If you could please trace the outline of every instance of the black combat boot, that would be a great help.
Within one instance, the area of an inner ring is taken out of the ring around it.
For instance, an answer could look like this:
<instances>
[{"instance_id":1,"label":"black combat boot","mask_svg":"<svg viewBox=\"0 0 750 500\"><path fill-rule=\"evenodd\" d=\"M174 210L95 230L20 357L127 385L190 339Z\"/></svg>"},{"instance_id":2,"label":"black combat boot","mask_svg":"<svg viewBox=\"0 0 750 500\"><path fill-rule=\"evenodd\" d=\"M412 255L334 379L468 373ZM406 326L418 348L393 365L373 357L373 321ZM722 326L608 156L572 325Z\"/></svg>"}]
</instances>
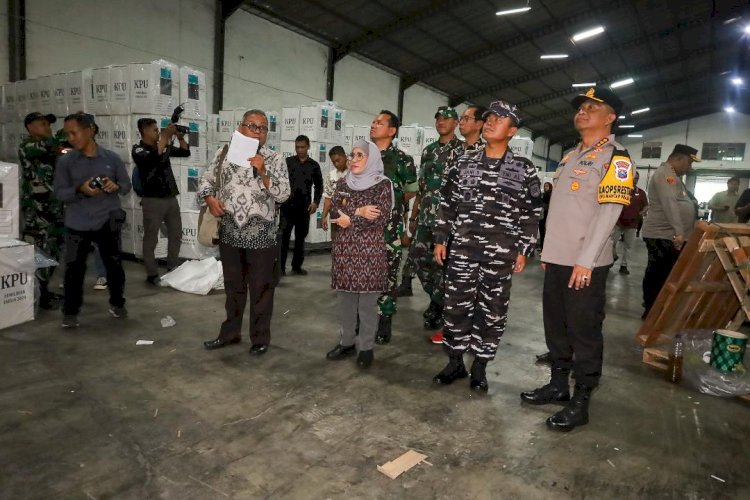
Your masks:
<instances>
[{"instance_id":1,"label":"black combat boot","mask_svg":"<svg viewBox=\"0 0 750 500\"><path fill-rule=\"evenodd\" d=\"M397 297L408 297L413 296L412 283L412 277L403 277L401 283L397 289Z\"/></svg>"},{"instance_id":2,"label":"black combat boot","mask_svg":"<svg viewBox=\"0 0 750 500\"><path fill-rule=\"evenodd\" d=\"M487 361L483 360L476 356L471 368L470 388L475 391L479 391L488 392L488 384L486 376L486 369Z\"/></svg>"},{"instance_id":3,"label":"black combat boot","mask_svg":"<svg viewBox=\"0 0 750 500\"><path fill-rule=\"evenodd\" d=\"M463 356L462 353L451 352L449 355L449 362L443 370L433 378L433 382L437 384L448 385L458 379L464 378L468 376L463 360Z\"/></svg>"},{"instance_id":4,"label":"black combat boot","mask_svg":"<svg viewBox=\"0 0 750 500\"><path fill-rule=\"evenodd\" d=\"M435 302L431 300L431 301L427 309L424 311L423 316L426 320L427 319L434 317L440 310L440 306Z\"/></svg>"},{"instance_id":5,"label":"black combat boot","mask_svg":"<svg viewBox=\"0 0 750 500\"><path fill-rule=\"evenodd\" d=\"M556 404L564 404L570 401L569 379L570 369L553 368L551 371L551 379L549 383L539 388L521 393L520 397L522 401L533 405Z\"/></svg>"},{"instance_id":6,"label":"black combat boot","mask_svg":"<svg viewBox=\"0 0 750 500\"><path fill-rule=\"evenodd\" d=\"M440 329L443 325L444 321L443 314L443 306L436 306L435 314L430 317L427 317L424 322L424 328L428 330L436 330Z\"/></svg>"},{"instance_id":7,"label":"black combat boot","mask_svg":"<svg viewBox=\"0 0 750 500\"><path fill-rule=\"evenodd\" d=\"M391 339L392 334L391 330L391 326L392 316L380 315L377 333L376 332L375 342L380 345L389 343Z\"/></svg>"},{"instance_id":8,"label":"black combat boot","mask_svg":"<svg viewBox=\"0 0 750 500\"><path fill-rule=\"evenodd\" d=\"M561 410L547 419L546 424L551 429L563 432L568 432L579 426L585 425L589 422L588 411L589 404L593 388L582 385L576 384L573 397L567 405Z\"/></svg>"}]
</instances>

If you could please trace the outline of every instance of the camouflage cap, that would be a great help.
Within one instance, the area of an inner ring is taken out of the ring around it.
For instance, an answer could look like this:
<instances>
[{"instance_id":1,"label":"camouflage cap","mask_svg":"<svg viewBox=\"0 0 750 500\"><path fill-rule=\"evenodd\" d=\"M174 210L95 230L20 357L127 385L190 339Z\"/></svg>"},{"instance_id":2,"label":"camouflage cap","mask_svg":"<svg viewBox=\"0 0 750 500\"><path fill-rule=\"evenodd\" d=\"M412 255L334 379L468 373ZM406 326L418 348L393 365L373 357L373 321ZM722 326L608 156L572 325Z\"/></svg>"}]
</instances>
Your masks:
<instances>
[{"instance_id":1,"label":"camouflage cap","mask_svg":"<svg viewBox=\"0 0 750 500\"><path fill-rule=\"evenodd\" d=\"M39 112L34 112L27 114L24 120L24 125L27 126L34 121L40 119L45 119L51 124L56 122L56 116L53 114L49 114L45 115Z\"/></svg>"},{"instance_id":2,"label":"camouflage cap","mask_svg":"<svg viewBox=\"0 0 750 500\"><path fill-rule=\"evenodd\" d=\"M439 117L448 118L459 119L458 114L454 107L447 106L439 106L434 116L435 120Z\"/></svg>"},{"instance_id":3,"label":"camouflage cap","mask_svg":"<svg viewBox=\"0 0 750 500\"><path fill-rule=\"evenodd\" d=\"M482 118L486 119L490 114L494 114L500 117L510 117L513 121L515 126L518 126L520 122L520 113L517 106L501 99L491 103L488 108L483 114Z\"/></svg>"}]
</instances>

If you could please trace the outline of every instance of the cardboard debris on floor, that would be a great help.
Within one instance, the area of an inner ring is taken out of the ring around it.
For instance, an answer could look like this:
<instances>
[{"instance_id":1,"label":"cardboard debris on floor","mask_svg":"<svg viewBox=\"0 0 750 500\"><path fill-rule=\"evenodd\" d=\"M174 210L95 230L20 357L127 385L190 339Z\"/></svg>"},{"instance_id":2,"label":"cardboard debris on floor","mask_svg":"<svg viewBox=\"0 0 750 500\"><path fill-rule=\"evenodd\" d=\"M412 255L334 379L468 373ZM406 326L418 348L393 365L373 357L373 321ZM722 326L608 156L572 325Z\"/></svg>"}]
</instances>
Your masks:
<instances>
[{"instance_id":1,"label":"cardboard debris on floor","mask_svg":"<svg viewBox=\"0 0 750 500\"><path fill-rule=\"evenodd\" d=\"M377 470L392 479L396 479L400 475L425 460L428 457L413 450L409 450L394 460L377 466Z\"/></svg>"}]
</instances>

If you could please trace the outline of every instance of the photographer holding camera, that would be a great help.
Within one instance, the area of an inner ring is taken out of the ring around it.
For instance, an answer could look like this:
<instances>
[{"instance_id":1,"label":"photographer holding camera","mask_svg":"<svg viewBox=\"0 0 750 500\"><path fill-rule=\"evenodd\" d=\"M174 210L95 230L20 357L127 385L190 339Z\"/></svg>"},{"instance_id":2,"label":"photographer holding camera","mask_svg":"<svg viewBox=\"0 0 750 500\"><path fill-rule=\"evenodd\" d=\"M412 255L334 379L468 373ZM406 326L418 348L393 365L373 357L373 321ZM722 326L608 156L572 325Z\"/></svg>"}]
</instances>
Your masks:
<instances>
[{"instance_id":1,"label":"photographer holding camera","mask_svg":"<svg viewBox=\"0 0 750 500\"><path fill-rule=\"evenodd\" d=\"M177 198L179 192L169 157L190 157L189 145L184 138L187 129L172 123L160 131L155 120L150 118L142 118L136 123L142 140L133 146L131 154L137 168L142 185L142 192L137 194L142 197L144 235L143 240L143 258L147 276L146 281L151 284L156 284L158 280L158 269L154 252L158 241L158 232L162 223L166 224L168 241L167 268L171 270L179 265L179 253L181 244L182 228L180 209ZM172 142L175 137L179 140L179 147L172 146Z\"/></svg>"},{"instance_id":2,"label":"photographer holding camera","mask_svg":"<svg viewBox=\"0 0 750 500\"><path fill-rule=\"evenodd\" d=\"M64 282L65 293L63 309L63 328L78 327L77 316L83 301L83 284L86 268L86 262L92 243L96 243L106 270L110 300L109 313L116 318L126 317L125 300L123 296L125 277L120 258L120 235L125 216L119 197L130 192L131 184L125 165L117 154L100 146L95 142L96 124L92 115L80 112L65 117L64 128L67 139L73 150L60 158L57 163L53 185L55 196L64 203L65 241L65 254L66 266Z\"/></svg>"}]
</instances>

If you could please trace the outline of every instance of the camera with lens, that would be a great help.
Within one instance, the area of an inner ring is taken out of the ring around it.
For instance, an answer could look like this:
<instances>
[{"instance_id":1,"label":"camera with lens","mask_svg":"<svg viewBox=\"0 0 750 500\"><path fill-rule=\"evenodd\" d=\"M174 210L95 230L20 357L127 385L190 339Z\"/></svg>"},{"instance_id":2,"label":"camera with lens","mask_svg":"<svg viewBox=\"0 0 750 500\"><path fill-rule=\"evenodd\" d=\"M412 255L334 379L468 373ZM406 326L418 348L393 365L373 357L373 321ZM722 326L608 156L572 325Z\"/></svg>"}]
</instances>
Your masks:
<instances>
[{"instance_id":1,"label":"camera with lens","mask_svg":"<svg viewBox=\"0 0 750 500\"><path fill-rule=\"evenodd\" d=\"M178 105L173 111L171 118L171 122L174 124L177 131L182 134L189 134L189 128L185 126L176 124L179 120L181 115L184 111L184 107L182 105Z\"/></svg>"},{"instance_id":2,"label":"camera with lens","mask_svg":"<svg viewBox=\"0 0 750 500\"><path fill-rule=\"evenodd\" d=\"M90 181L89 186L92 189L98 189L102 190L104 189L104 185L106 178L104 177L98 176L96 177Z\"/></svg>"}]
</instances>

